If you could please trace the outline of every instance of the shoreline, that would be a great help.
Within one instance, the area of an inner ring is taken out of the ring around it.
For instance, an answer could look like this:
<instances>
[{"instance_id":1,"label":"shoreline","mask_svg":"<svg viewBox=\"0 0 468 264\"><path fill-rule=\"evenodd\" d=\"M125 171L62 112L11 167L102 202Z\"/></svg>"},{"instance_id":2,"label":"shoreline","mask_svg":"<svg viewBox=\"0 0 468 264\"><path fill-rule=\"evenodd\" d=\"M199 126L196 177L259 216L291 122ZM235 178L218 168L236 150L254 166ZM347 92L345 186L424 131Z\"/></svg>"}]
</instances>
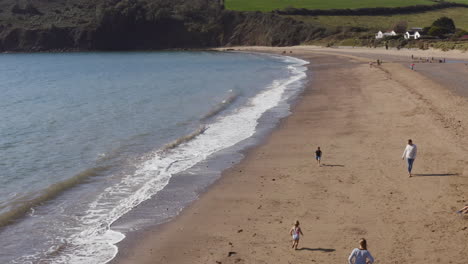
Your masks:
<instances>
[{"instance_id":1,"label":"shoreline","mask_svg":"<svg viewBox=\"0 0 468 264\"><path fill-rule=\"evenodd\" d=\"M459 187L467 185L468 162L464 159L455 158L445 164L439 161L437 153L452 157L463 157L467 152L461 145L466 141L465 120L462 116L467 108L460 101L452 106L446 104L462 99L450 94L423 76L416 76L398 63L393 63L370 69L365 58L356 61L356 56L337 57L312 50L308 51L303 47L293 47L291 57L303 52L301 59L312 58L308 71L314 75L296 104L291 107L291 115L283 119L262 145L247 151L245 158L240 163L229 169L195 201L173 220L136 237L128 248L119 249L120 254L111 263L276 263L314 261L326 263L344 261L361 236L369 237L370 249L377 259L400 263L410 262L425 263L437 255L430 252L436 239L433 235L455 249L447 249L443 256L454 263L462 263L463 256L460 247L465 241L455 230L468 222L458 222L449 227L447 223L454 221L451 211L458 206L456 198L467 199L467 193ZM431 151L423 152L418 170L446 172L447 176L422 177L408 182L402 164L396 162L408 136L415 137L416 141L432 147ZM289 238L287 231L296 218L300 219L306 235L301 243L304 249L295 253L288 250ZM327 167L315 167L312 154L317 143L324 147L325 158L331 157ZM447 144L459 145L448 152L437 138L443 138ZM386 157L388 164L373 163L371 157ZM418 83L406 87L405 81L411 83L413 78L432 87L422 87ZM278 55L287 48L263 48L267 52L275 51ZM375 149L383 139L390 150ZM437 222L431 221L431 211L436 211ZM371 175L361 175L362 170L371 170ZM378 214L379 208L385 210L385 215ZM432 203L426 203L423 198L429 198ZM368 204L362 203L362 199L370 200ZM411 99L418 106L414 110ZM428 190L417 190L422 185ZM423 120L414 121L414 115ZM402 247L407 242L409 249ZM434 197L434 187L438 194ZM378 187L379 193L372 188Z\"/></svg>"},{"instance_id":2,"label":"shoreline","mask_svg":"<svg viewBox=\"0 0 468 264\"><path fill-rule=\"evenodd\" d=\"M275 81L289 83L278 85L285 88L282 98L277 105L264 112L257 121L257 126L253 135L208 157L208 158L185 171L175 174L167 186L153 197L142 203L142 208L135 208L130 212L115 222L116 228L112 227L111 230L118 230L123 226L122 232L127 236L117 244L120 249L120 247L126 248L136 243L145 231L152 230L159 230L169 223L182 212L198 200L198 196L202 195L214 186L225 171L230 169L241 161L251 150L264 143L273 130L280 124L281 120L290 115L293 108L304 89L304 83L308 80L308 76L297 78L308 71L307 66L308 62L296 57L286 56L282 56L279 54L252 52L240 52L244 55L251 55L265 57L270 57L276 60L288 61L290 64L287 68L293 67L295 73L286 79L275 79ZM181 188L180 178L186 178L183 182L191 181L185 176L190 174L210 174L209 178L213 179L207 184L205 183L198 186L194 181L185 191L196 194L194 200L187 201L183 201L179 204L184 204L179 213L162 222L157 222L152 225L143 227L141 226L135 231L125 232L126 226L133 221L138 221L138 216L144 213L144 209L160 208L161 196L165 197L172 196L170 192ZM111 259L108 263L113 263L121 257L121 251L119 250L116 258ZM259 92L264 92L270 90L265 87ZM217 52L212 50L205 50L208 52ZM304 67L304 71L299 69ZM198 188L194 188L195 184Z\"/></svg>"}]
</instances>

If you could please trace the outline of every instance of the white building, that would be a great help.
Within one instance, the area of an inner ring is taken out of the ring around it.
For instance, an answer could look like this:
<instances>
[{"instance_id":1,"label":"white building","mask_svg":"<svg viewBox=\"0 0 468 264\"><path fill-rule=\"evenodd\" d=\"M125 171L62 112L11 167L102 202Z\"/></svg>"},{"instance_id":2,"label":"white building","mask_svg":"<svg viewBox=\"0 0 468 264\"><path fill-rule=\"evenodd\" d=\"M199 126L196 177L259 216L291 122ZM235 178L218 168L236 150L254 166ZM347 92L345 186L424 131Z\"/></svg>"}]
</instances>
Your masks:
<instances>
[{"instance_id":1,"label":"white building","mask_svg":"<svg viewBox=\"0 0 468 264\"><path fill-rule=\"evenodd\" d=\"M421 36L419 32L420 31L408 31L404 34L404 38L407 39L411 39L411 38L415 39L419 39Z\"/></svg>"},{"instance_id":2,"label":"white building","mask_svg":"<svg viewBox=\"0 0 468 264\"><path fill-rule=\"evenodd\" d=\"M391 30L393 31L387 31L384 33L381 31L380 30L377 34L376 32L375 38L377 39L381 39L385 37L394 36L396 36L397 35L395 31Z\"/></svg>"}]
</instances>

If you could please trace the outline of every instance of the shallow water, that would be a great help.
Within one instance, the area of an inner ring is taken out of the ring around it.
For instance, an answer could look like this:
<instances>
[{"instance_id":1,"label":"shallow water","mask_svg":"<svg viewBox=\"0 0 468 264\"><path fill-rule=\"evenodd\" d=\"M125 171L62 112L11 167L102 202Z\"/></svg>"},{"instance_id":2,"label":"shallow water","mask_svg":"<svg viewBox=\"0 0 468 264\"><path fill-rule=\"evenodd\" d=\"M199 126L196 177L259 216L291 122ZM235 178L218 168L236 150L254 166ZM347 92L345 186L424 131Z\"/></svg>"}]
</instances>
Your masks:
<instances>
[{"instance_id":1,"label":"shallow water","mask_svg":"<svg viewBox=\"0 0 468 264\"><path fill-rule=\"evenodd\" d=\"M130 222L114 231L111 225L138 205L164 190L173 176L192 168L190 184L201 182L205 186L212 181L192 172L195 167L212 156L249 138L255 133L259 118L294 93L285 93L288 89L298 91L305 76L302 60L267 55L211 52L134 52L127 53L4 54L0 56L0 111L0 154L0 222L3 226L0 233L0 263L103 263L114 257L117 251L116 243L125 237L125 232L137 228L137 223ZM168 217L175 215L185 205L178 198L164 200L171 206L158 209ZM193 198L195 194L192 189L187 195Z\"/></svg>"}]
</instances>

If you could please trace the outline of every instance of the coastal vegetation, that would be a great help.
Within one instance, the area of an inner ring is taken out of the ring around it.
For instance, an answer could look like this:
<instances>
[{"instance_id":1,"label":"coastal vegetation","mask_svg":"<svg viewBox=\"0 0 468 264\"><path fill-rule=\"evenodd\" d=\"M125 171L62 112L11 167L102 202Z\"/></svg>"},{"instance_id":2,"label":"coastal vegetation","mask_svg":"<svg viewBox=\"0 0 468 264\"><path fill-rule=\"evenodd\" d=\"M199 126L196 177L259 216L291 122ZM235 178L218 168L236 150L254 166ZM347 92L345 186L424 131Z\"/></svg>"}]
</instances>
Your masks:
<instances>
[{"instance_id":1,"label":"coastal vegetation","mask_svg":"<svg viewBox=\"0 0 468 264\"><path fill-rule=\"evenodd\" d=\"M452 49L458 49L467 50L466 38L468 27L468 20L466 16L468 5L461 3L444 2L429 6L412 6L392 8L375 8L320 10L289 8L273 11L276 13L311 25L325 27L328 32L334 32L323 38L305 42L309 44L331 46L361 46L376 47L380 46L402 48L437 48L445 50ZM403 34L412 28L418 28L422 37L417 40L404 38ZM397 32L397 36L390 36L380 39L376 39L376 33L380 31L384 32L393 30Z\"/></svg>"},{"instance_id":2,"label":"coastal vegetation","mask_svg":"<svg viewBox=\"0 0 468 264\"><path fill-rule=\"evenodd\" d=\"M432 46L427 42L456 41L468 31L467 5L464 0L457 3L443 1L421 0L408 1L392 0L372 1L368 0L350 1L338 0L322 1L300 0L295 1L229 0L89 0L65 1L61 0L33 2L29 1L5 0L0 2L0 51L131 50L205 48L219 46L251 45L282 46L305 44L378 46L383 44L398 47L423 47ZM405 41L402 36L382 41L374 40L376 32L392 29L394 25L404 21L405 28L418 27L427 29L426 35L434 37L429 40ZM432 25L436 18L445 17L452 18L457 29L449 32ZM249 4L269 4L268 8L255 8L254 10L276 10L269 12L248 12L231 10L234 4L243 5L246 11ZM286 6L279 11L275 5L287 3L295 6Z\"/></svg>"},{"instance_id":3,"label":"coastal vegetation","mask_svg":"<svg viewBox=\"0 0 468 264\"><path fill-rule=\"evenodd\" d=\"M435 47L446 49L450 47L466 50L466 43L458 39L467 34L468 26L468 19L466 15L468 8L468 0L450 1L365 1L344 1L340 0L320 1L304 0L300 1L234 0L225 0L227 9L272 12L299 21L311 26L326 28L326 34L323 38L307 41L303 43L331 46L337 45L356 46L375 46L424 48ZM424 38L416 41L404 39L402 31L399 36L375 41L375 34L380 31L392 30L397 23L405 23L405 29L416 28L424 28ZM457 28L453 26L449 29L432 24L436 18L446 17L453 21Z\"/></svg>"},{"instance_id":4,"label":"coastal vegetation","mask_svg":"<svg viewBox=\"0 0 468 264\"><path fill-rule=\"evenodd\" d=\"M396 7L420 5L431 5L436 4L436 1L428 0L381 0L377 1L373 0L330 0L326 1L308 0L230 0L225 0L226 8L239 11L263 11L265 12L277 9L284 9L292 7L296 8L315 9L351 9L364 8L387 7Z\"/></svg>"},{"instance_id":5,"label":"coastal vegetation","mask_svg":"<svg viewBox=\"0 0 468 264\"><path fill-rule=\"evenodd\" d=\"M295 19L306 22L327 27L347 27L364 28L369 31L388 30L396 23L400 21L406 21L409 28L414 27L425 27L430 26L435 19L444 16L449 17L453 19L458 28L468 30L468 16L465 15L468 13L468 8L460 7L456 8L450 8L412 14L385 15L373 16L289 16Z\"/></svg>"},{"instance_id":6,"label":"coastal vegetation","mask_svg":"<svg viewBox=\"0 0 468 264\"><path fill-rule=\"evenodd\" d=\"M154 49L197 48L232 45L266 45L270 46L297 45L304 41L323 37L325 29L289 18L269 13L247 13L225 10L218 0L156 0L152 1L136 0L103 0L99 1L83 0L75 2L65 1L47 1L31 4L8 0L0 2L0 51L82 50L131 50Z\"/></svg>"}]
</instances>

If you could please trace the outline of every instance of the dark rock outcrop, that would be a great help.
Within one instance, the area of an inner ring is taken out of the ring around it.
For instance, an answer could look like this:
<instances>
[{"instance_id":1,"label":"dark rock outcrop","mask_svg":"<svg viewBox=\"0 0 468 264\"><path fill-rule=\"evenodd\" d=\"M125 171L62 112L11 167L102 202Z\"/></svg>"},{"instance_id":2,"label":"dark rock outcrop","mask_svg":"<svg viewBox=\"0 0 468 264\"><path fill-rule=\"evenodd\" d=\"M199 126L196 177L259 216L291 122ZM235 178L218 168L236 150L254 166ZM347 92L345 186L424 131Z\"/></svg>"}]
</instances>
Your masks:
<instances>
[{"instance_id":1,"label":"dark rock outcrop","mask_svg":"<svg viewBox=\"0 0 468 264\"><path fill-rule=\"evenodd\" d=\"M292 19L278 16L274 14L257 12L253 13L241 13L231 12L225 13L223 19L225 27L224 35L228 37L220 44L225 45L252 45L275 46L286 46L297 45L305 41L324 36L325 28L314 27Z\"/></svg>"}]
</instances>

